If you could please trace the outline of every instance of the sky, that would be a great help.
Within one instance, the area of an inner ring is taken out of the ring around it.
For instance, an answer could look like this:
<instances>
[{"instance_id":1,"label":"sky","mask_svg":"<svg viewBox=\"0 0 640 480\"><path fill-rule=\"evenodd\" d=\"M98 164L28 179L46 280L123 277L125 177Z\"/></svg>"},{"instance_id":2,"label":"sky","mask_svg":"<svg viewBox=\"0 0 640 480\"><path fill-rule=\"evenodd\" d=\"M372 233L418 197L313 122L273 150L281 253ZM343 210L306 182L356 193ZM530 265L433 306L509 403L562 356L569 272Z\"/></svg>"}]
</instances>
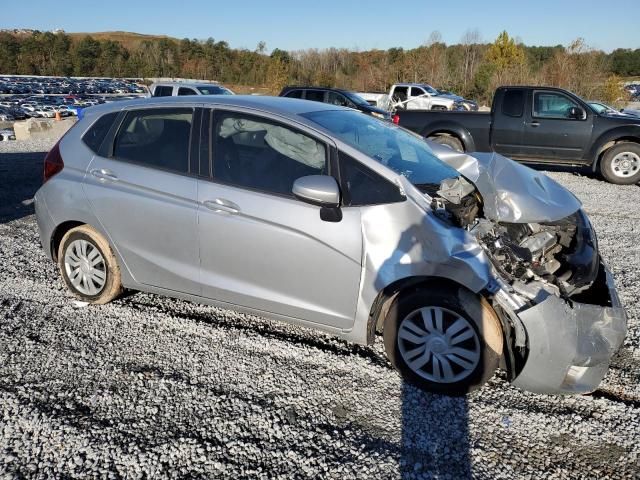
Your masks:
<instances>
[{"instance_id":1,"label":"sky","mask_svg":"<svg viewBox=\"0 0 640 480\"><path fill-rule=\"evenodd\" d=\"M278 48L286 50L335 47L363 50L397 47L408 49L426 43L432 31L439 31L446 44L458 43L466 31L477 29L483 42L491 42L503 30L528 45L566 45L578 37L584 38L589 46L607 51L617 48L640 48L640 13L637 0L539 0L533 1L473 0L433 1L421 0L368 1L328 0L310 2L302 0L226 0L222 1L208 0L108 0L100 2L69 0L5 1L0 18L0 28L29 28L41 30L63 29L68 32L93 32L118 30L185 38L225 40L232 47L254 49L260 40L266 42L268 51Z\"/></svg>"}]
</instances>

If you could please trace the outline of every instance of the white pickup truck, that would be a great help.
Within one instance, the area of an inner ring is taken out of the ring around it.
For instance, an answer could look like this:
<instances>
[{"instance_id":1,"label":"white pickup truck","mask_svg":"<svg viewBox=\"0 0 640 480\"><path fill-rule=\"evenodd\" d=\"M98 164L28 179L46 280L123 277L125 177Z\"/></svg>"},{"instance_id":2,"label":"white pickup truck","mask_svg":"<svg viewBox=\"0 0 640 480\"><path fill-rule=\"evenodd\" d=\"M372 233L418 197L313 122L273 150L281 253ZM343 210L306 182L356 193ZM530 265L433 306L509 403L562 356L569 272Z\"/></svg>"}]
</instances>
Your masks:
<instances>
[{"instance_id":1,"label":"white pickup truck","mask_svg":"<svg viewBox=\"0 0 640 480\"><path fill-rule=\"evenodd\" d=\"M443 94L428 84L408 83L399 83L392 86L388 94L380 93L364 93L358 92L357 94L371 104L390 111L399 110L477 110L478 107L476 103L455 95L447 94Z\"/></svg>"}]
</instances>

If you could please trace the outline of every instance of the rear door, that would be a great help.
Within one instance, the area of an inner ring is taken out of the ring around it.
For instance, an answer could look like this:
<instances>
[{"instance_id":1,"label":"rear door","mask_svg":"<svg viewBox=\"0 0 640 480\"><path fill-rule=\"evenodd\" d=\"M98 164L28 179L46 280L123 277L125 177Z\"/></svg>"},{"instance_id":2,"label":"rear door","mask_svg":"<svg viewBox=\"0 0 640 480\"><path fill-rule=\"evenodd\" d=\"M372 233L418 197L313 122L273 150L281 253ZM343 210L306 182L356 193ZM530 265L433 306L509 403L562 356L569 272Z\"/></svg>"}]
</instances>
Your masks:
<instances>
[{"instance_id":1,"label":"rear door","mask_svg":"<svg viewBox=\"0 0 640 480\"><path fill-rule=\"evenodd\" d=\"M333 148L327 139L265 116L232 111L217 110L208 116L210 142L204 142L201 158L211 159L211 168L205 163L200 167L206 176L198 181L198 225L200 237L201 275L204 296L231 304L315 323L344 329L351 328L354 320L361 272L362 238L359 209L345 209L341 220L336 222L322 220L319 208L296 199L291 193L294 180L302 176L318 174L334 174L329 158Z\"/></svg>"},{"instance_id":2,"label":"rear door","mask_svg":"<svg viewBox=\"0 0 640 480\"><path fill-rule=\"evenodd\" d=\"M199 294L199 265L196 220L197 181L193 175L193 168L190 163L191 138L197 131L196 109L192 107L164 107L135 108L120 115L108 137L89 165L84 188L96 215L136 281L140 283L186 293Z\"/></svg>"},{"instance_id":3,"label":"rear door","mask_svg":"<svg viewBox=\"0 0 640 480\"><path fill-rule=\"evenodd\" d=\"M519 156L525 159L560 162L572 162L582 160L589 145L592 133L593 115L587 108L584 119L577 119L569 117L569 110L573 107L583 108L576 100L561 92L541 89L539 90L530 90L527 108L528 112L528 117L524 124L522 146Z\"/></svg>"}]
</instances>

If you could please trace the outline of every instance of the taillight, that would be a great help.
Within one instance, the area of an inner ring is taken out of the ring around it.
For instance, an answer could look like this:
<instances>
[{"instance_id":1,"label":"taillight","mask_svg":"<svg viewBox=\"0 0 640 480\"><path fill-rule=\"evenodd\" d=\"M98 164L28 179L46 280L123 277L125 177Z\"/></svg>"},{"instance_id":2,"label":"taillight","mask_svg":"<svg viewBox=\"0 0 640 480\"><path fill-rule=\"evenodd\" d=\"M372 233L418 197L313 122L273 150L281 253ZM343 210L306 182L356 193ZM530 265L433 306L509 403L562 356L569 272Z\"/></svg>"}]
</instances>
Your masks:
<instances>
[{"instance_id":1,"label":"taillight","mask_svg":"<svg viewBox=\"0 0 640 480\"><path fill-rule=\"evenodd\" d=\"M392 118L392 122L397 125L398 123L399 125L400 118L401 117L397 114L394 114Z\"/></svg>"},{"instance_id":2,"label":"taillight","mask_svg":"<svg viewBox=\"0 0 640 480\"><path fill-rule=\"evenodd\" d=\"M50 151L49 151L44 160L44 178L43 183L45 182L58 173L64 168L64 163L60 153L59 145L60 141L58 141Z\"/></svg>"}]
</instances>

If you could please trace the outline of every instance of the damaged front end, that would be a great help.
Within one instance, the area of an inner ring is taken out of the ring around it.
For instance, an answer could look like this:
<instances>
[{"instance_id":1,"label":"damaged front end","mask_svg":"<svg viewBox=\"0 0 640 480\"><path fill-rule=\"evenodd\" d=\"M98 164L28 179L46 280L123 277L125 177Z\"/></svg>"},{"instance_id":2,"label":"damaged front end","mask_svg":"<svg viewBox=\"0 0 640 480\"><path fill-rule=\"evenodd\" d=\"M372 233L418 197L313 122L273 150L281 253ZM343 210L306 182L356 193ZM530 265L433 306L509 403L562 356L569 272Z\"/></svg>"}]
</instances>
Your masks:
<instances>
[{"instance_id":1,"label":"damaged front end","mask_svg":"<svg viewBox=\"0 0 640 480\"><path fill-rule=\"evenodd\" d=\"M512 384L529 391L552 394L565 393L587 393L596 389L606 373L611 358L621 345L626 333L626 315L617 295L611 274L600 257L594 230L575 196L547 177L496 154L463 155L437 146L432 149L439 158L458 170L465 176L445 180L439 185L415 185L430 196L434 213L442 219L467 231L474 236L490 260L492 279L485 291L504 324L506 341L505 362Z\"/></svg>"}]
</instances>

